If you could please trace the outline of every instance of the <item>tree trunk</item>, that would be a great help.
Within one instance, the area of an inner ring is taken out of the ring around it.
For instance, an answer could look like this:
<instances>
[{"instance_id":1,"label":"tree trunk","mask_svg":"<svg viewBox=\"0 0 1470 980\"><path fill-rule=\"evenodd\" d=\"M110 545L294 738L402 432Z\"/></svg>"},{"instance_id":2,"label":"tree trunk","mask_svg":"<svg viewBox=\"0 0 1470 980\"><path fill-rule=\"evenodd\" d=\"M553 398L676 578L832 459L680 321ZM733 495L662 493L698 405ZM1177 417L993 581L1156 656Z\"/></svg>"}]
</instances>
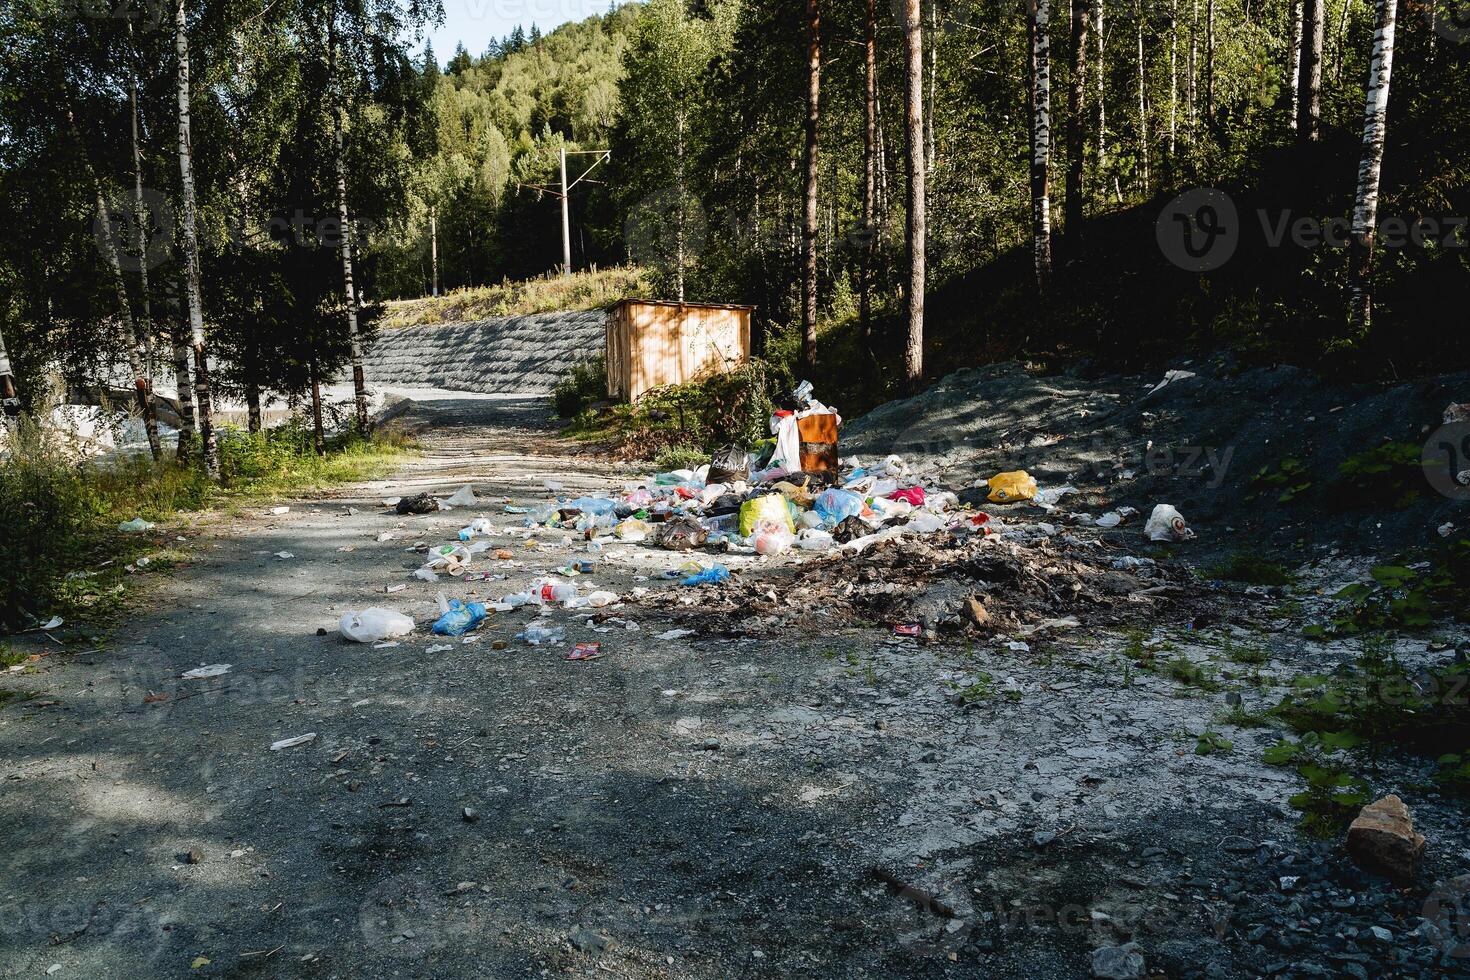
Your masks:
<instances>
[{"instance_id":1,"label":"tree trunk","mask_svg":"<svg viewBox=\"0 0 1470 980\"><path fill-rule=\"evenodd\" d=\"M1189 134L1192 146L1196 137L1197 118L1198 34L1198 8L1199 0L1191 0L1190 40L1188 62L1187 104Z\"/></svg>"},{"instance_id":2,"label":"tree trunk","mask_svg":"<svg viewBox=\"0 0 1470 980\"><path fill-rule=\"evenodd\" d=\"M1169 63L1170 83L1168 125L1168 148L1169 162L1172 169L1176 149L1178 90L1177 0L1171 0L1169 26Z\"/></svg>"},{"instance_id":3,"label":"tree trunk","mask_svg":"<svg viewBox=\"0 0 1470 980\"><path fill-rule=\"evenodd\" d=\"M685 136L687 123L687 114L682 106L676 110L676 187L677 191L676 236L676 295L679 303L684 303L686 298L686 276L687 254L686 229L687 216L686 197L687 193L686 154Z\"/></svg>"},{"instance_id":4,"label":"tree trunk","mask_svg":"<svg viewBox=\"0 0 1470 980\"><path fill-rule=\"evenodd\" d=\"M1084 213L1084 163L1085 151L1084 106L1087 75L1088 13L1084 6L1084 0L1072 0L1071 15L1071 33L1072 57L1067 139L1067 169L1065 195L1065 239L1071 255L1075 258L1080 254Z\"/></svg>"},{"instance_id":5,"label":"tree trunk","mask_svg":"<svg viewBox=\"0 0 1470 980\"><path fill-rule=\"evenodd\" d=\"M130 372L133 376L137 406L146 428L152 457L157 460L161 455L156 420L149 424L153 406L150 381L145 366L143 345L138 335L132 313L119 256L112 230L111 219L101 183L93 173L93 180L97 226L97 239L105 262L110 272L118 305L118 319Z\"/></svg>"},{"instance_id":6,"label":"tree trunk","mask_svg":"<svg viewBox=\"0 0 1470 980\"><path fill-rule=\"evenodd\" d=\"M341 236L340 250L356 409L356 421L359 431L366 433L369 423L368 404L363 363L363 352L359 330L357 298L355 284L352 242L353 235L348 211L342 111L333 27L329 24L328 32L329 82L331 86L331 109L335 150L335 172L337 205Z\"/></svg>"},{"instance_id":7,"label":"tree trunk","mask_svg":"<svg viewBox=\"0 0 1470 980\"><path fill-rule=\"evenodd\" d=\"M19 399L12 367L2 335L0 335L0 406L6 419L13 419L19 415Z\"/></svg>"},{"instance_id":8,"label":"tree trunk","mask_svg":"<svg viewBox=\"0 0 1470 980\"><path fill-rule=\"evenodd\" d=\"M135 323L135 334L141 341L141 357L147 389L144 405L144 425L149 445L155 459L161 458L162 450L158 427L156 402L151 383L153 322L152 316L149 277L148 236L146 229L151 225L151 217L145 205L144 196L139 114L137 54L135 48L130 51L130 106L131 144L134 178L133 196L134 218L134 248L137 254L140 289L141 313ZM133 37L132 24L129 20L128 29L130 45Z\"/></svg>"},{"instance_id":9,"label":"tree trunk","mask_svg":"<svg viewBox=\"0 0 1470 980\"><path fill-rule=\"evenodd\" d=\"M1047 293L1052 271L1052 261L1049 188L1051 143L1049 19L1050 15L1050 0L1030 0L1029 22L1032 111L1030 184L1032 211L1033 269L1037 289L1043 295Z\"/></svg>"},{"instance_id":10,"label":"tree trunk","mask_svg":"<svg viewBox=\"0 0 1470 980\"><path fill-rule=\"evenodd\" d=\"M924 148L923 92L923 52L921 0L902 0L904 17L906 86L905 97L905 125L908 177L908 209L906 235L910 264L907 288L908 321L905 354L905 378L910 389L917 389L923 378L923 343L926 267L926 191Z\"/></svg>"},{"instance_id":11,"label":"tree trunk","mask_svg":"<svg viewBox=\"0 0 1470 980\"><path fill-rule=\"evenodd\" d=\"M173 364L181 422L176 452L177 458L182 461L190 458L197 429L189 366L189 352L187 318L174 329L173 340Z\"/></svg>"},{"instance_id":12,"label":"tree trunk","mask_svg":"<svg viewBox=\"0 0 1470 980\"><path fill-rule=\"evenodd\" d=\"M926 52L928 59L928 97L925 117L926 137L926 176L932 176L934 170L937 151L935 131L937 112L937 57L939 32L938 11L938 0L928 0L930 31L930 41Z\"/></svg>"},{"instance_id":13,"label":"tree trunk","mask_svg":"<svg viewBox=\"0 0 1470 980\"><path fill-rule=\"evenodd\" d=\"M1105 84L1106 72L1104 18L1104 0L1092 0L1093 26L1096 38L1096 80L1095 84L1097 167L1099 176L1107 167L1107 140Z\"/></svg>"},{"instance_id":14,"label":"tree trunk","mask_svg":"<svg viewBox=\"0 0 1470 980\"><path fill-rule=\"evenodd\" d=\"M212 423L211 398L202 310L198 240L195 226L196 216L195 192L190 143L190 73L186 0L178 0L176 11L176 50L178 62L178 98L179 154L182 190L181 199L181 228L185 254L186 297L194 362L194 384L198 426L206 472L217 479L220 471L219 456Z\"/></svg>"},{"instance_id":15,"label":"tree trunk","mask_svg":"<svg viewBox=\"0 0 1470 980\"><path fill-rule=\"evenodd\" d=\"M806 0L808 39L808 78L805 126L805 177L802 237L803 270L802 287L803 365L804 371L811 372L816 365L818 260L817 250L818 218L818 150L820 99L821 54L820 13L818 0Z\"/></svg>"},{"instance_id":16,"label":"tree trunk","mask_svg":"<svg viewBox=\"0 0 1470 980\"><path fill-rule=\"evenodd\" d=\"M1297 130L1300 99L1300 80L1304 15L1304 7L1303 0L1292 0L1292 16L1291 37L1289 55L1287 87L1289 91L1288 127L1293 131Z\"/></svg>"},{"instance_id":17,"label":"tree trunk","mask_svg":"<svg viewBox=\"0 0 1470 980\"><path fill-rule=\"evenodd\" d=\"M1215 116L1215 56L1216 52L1215 27L1215 0L1207 0L1206 27L1205 101L1205 122L1207 127L1213 127Z\"/></svg>"},{"instance_id":18,"label":"tree trunk","mask_svg":"<svg viewBox=\"0 0 1470 980\"><path fill-rule=\"evenodd\" d=\"M1297 134L1298 140L1302 142L1318 141L1320 134L1320 97L1323 32L1323 0L1303 0L1303 21L1301 62L1299 68Z\"/></svg>"},{"instance_id":19,"label":"tree trunk","mask_svg":"<svg viewBox=\"0 0 1470 980\"><path fill-rule=\"evenodd\" d=\"M1350 249L1350 318L1355 333L1361 337L1371 326L1374 249L1379 186L1387 123L1387 109L1393 61L1396 27L1396 0L1377 0L1377 20L1367 86L1362 153L1357 184Z\"/></svg>"},{"instance_id":20,"label":"tree trunk","mask_svg":"<svg viewBox=\"0 0 1470 980\"><path fill-rule=\"evenodd\" d=\"M1336 36L1334 52L1334 77L1336 82L1341 83L1342 71L1345 58L1346 32L1348 17L1353 0L1343 0ZM1434 59L1436 30L1435 25L1435 10L1437 3L1431 0L1429 13L1430 21L1428 34L1429 46L1429 58L1431 65Z\"/></svg>"},{"instance_id":21,"label":"tree trunk","mask_svg":"<svg viewBox=\"0 0 1470 980\"><path fill-rule=\"evenodd\" d=\"M1136 7L1137 15L1136 34L1138 86L1138 150L1140 165L1139 173L1142 193L1147 196L1150 185L1149 134L1146 97L1146 69L1144 39L1144 20L1142 0L1138 0Z\"/></svg>"},{"instance_id":22,"label":"tree trunk","mask_svg":"<svg viewBox=\"0 0 1470 980\"><path fill-rule=\"evenodd\" d=\"M876 220L878 115L877 98L878 91L876 38L877 28L876 0L866 0L864 30L864 134L863 163L861 263L859 309L861 331L869 351L873 350L872 321L871 312L872 306L873 272L877 234Z\"/></svg>"},{"instance_id":23,"label":"tree trunk","mask_svg":"<svg viewBox=\"0 0 1470 980\"><path fill-rule=\"evenodd\" d=\"M314 356L309 365L309 372L311 387L312 410L315 451L319 457L325 457L326 452L321 397L320 382L317 362Z\"/></svg>"}]
</instances>

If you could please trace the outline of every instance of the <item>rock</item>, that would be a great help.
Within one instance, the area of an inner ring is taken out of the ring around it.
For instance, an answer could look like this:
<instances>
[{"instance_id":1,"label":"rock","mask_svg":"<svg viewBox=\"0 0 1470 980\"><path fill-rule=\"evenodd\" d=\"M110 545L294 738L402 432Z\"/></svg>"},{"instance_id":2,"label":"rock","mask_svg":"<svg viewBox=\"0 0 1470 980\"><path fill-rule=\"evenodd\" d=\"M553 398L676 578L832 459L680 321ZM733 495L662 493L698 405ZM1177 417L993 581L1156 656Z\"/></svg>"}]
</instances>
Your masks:
<instances>
[{"instance_id":1,"label":"rock","mask_svg":"<svg viewBox=\"0 0 1470 980\"><path fill-rule=\"evenodd\" d=\"M1348 830L1346 847L1355 862L1366 870L1383 875L1399 883L1406 883L1412 879L1425 846L1425 838L1414 831L1412 814L1397 795L1389 795L1363 808Z\"/></svg>"},{"instance_id":2,"label":"rock","mask_svg":"<svg viewBox=\"0 0 1470 980\"><path fill-rule=\"evenodd\" d=\"M974 597L969 597L965 602L963 613L967 620L976 626L984 626L990 622L990 615L981 601Z\"/></svg>"},{"instance_id":3,"label":"rock","mask_svg":"<svg viewBox=\"0 0 1470 980\"><path fill-rule=\"evenodd\" d=\"M1131 942L1122 946L1097 948L1092 955L1092 976L1106 980L1141 980L1145 975L1145 961L1143 956L1138 950L1137 944Z\"/></svg>"},{"instance_id":4,"label":"rock","mask_svg":"<svg viewBox=\"0 0 1470 980\"><path fill-rule=\"evenodd\" d=\"M1381 926L1372 926L1369 930L1373 938L1379 942L1387 944L1393 942L1393 933L1388 929Z\"/></svg>"},{"instance_id":5,"label":"rock","mask_svg":"<svg viewBox=\"0 0 1470 980\"><path fill-rule=\"evenodd\" d=\"M185 856L185 861L189 864L193 865L202 863L204 859L204 855L201 849L194 848L189 850Z\"/></svg>"},{"instance_id":6,"label":"rock","mask_svg":"<svg viewBox=\"0 0 1470 980\"><path fill-rule=\"evenodd\" d=\"M608 938L592 930L580 926L570 934L569 940L576 949L583 952L601 952L606 948L609 942Z\"/></svg>"},{"instance_id":7,"label":"rock","mask_svg":"<svg viewBox=\"0 0 1470 980\"><path fill-rule=\"evenodd\" d=\"M464 807L462 811L462 819L468 823L473 823L479 821L479 813L472 807Z\"/></svg>"}]
</instances>

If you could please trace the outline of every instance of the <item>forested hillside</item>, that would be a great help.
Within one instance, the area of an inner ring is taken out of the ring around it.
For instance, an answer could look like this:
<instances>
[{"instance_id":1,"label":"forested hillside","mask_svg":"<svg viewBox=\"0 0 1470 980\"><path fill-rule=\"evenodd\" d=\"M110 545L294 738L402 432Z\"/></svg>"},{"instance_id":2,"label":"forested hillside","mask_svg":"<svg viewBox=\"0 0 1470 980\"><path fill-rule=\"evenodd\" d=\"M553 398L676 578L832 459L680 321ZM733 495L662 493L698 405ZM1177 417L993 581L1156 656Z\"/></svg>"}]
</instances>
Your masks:
<instances>
[{"instance_id":1,"label":"forested hillside","mask_svg":"<svg viewBox=\"0 0 1470 980\"><path fill-rule=\"evenodd\" d=\"M0 312L21 403L29 403L47 374L86 378L113 364L166 361L205 411L212 386L255 403L268 392L297 396L352 363L372 338L377 302L555 272L562 263L559 155L566 148L571 180L569 233L572 267L638 263L662 296L756 303L760 349L834 384L890 393L955 365L1018 354L1041 360L1087 356L1137 363L1222 344L1256 355L1387 376L1465 362L1468 342L1458 298L1470 284L1464 215L1470 212L1470 47L1461 4L1400 5L1352 0L1036 0L1030 6L975 0L649 0L543 34L519 29L478 56L459 50L446 65L423 48L422 27L440 15L433 0L189 0L179 7L97 12L57 0L18 0L0 15L0 187L10 220L0 248Z\"/></svg>"}]
</instances>

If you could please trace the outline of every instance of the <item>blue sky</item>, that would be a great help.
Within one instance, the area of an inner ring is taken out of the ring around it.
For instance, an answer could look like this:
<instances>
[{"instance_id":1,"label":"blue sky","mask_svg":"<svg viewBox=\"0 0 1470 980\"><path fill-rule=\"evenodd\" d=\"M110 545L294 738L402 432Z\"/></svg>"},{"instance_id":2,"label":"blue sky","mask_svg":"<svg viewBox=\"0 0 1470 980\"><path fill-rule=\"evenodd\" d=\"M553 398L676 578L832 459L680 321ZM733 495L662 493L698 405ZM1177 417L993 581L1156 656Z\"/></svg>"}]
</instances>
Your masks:
<instances>
[{"instance_id":1,"label":"blue sky","mask_svg":"<svg viewBox=\"0 0 1470 980\"><path fill-rule=\"evenodd\" d=\"M609 0L443 0L446 18L443 26L433 30L430 36L436 55L442 66L453 54L457 43L463 43L467 51L476 56L482 54L492 39L504 38L518 24L529 30L533 22L545 33L562 24L606 12L609 7Z\"/></svg>"}]
</instances>

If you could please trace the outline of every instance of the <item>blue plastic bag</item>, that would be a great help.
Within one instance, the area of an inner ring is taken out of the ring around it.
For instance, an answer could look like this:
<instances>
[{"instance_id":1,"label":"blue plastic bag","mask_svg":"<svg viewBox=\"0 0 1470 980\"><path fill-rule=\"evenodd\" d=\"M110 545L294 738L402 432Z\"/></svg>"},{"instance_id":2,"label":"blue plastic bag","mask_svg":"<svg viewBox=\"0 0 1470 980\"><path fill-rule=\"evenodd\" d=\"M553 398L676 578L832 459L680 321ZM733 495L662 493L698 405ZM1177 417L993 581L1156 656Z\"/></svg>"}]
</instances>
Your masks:
<instances>
[{"instance_id":1,"label":"blue plastic bag","mask_svg":"<svg viewBox=\"0 0 1470 980\"><path fill-rule=\"evenodd\" d=\"M449 609L433 624L432 634L448 636L460 636L475 628L486 619L488 614L485 606L479 602L466 603L461 600L454 599L449 601Z\"/></svg>"},{"instance_id":2,"label":"blue plastic bag","mask_svg":"<svg viewBox=\"0 0 1470 980\"><path fill-rule=\"evenodd\" d=\"M846 518L860 515L865 507L864 497L856 493L838 488L829 488L818 495L814 503L814 509L825 524L834 526Z\"/></svg>"},{"instance_id":3,"label":"blue plastic bag","mask_svg":"<svg viewBox=\"0 0 1470 980\"><path fill-rule=\"evenodd\" d=\"M729 577L729 570L723 566L717 565L713 567L692 575L682 580L681 584L687 586L695 586L707 584L717 584L725 582Z\"/></svg>"}]
</instances>

